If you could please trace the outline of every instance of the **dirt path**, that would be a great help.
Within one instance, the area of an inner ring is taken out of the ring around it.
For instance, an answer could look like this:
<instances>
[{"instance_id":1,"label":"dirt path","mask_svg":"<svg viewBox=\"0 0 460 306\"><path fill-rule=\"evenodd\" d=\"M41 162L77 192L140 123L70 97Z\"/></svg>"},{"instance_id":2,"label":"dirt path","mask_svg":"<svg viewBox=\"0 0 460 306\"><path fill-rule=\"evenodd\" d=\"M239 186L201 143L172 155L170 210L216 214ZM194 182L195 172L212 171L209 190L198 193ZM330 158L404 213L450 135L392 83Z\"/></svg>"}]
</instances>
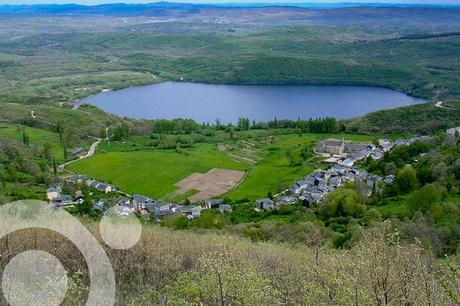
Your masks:
<instances>
[{"instance_id":1,"label":"dirt path","mask_svg":"<svg viewBox=\"0 0 460 306\"><path fill-rule=\"evenodd\" d=\"M460 111L460 109L453 108L444 106L442 101L437 101L439 102L436 102L435 106L439 108L445 109L447 110Z\"/></svg>"}]
</instances>

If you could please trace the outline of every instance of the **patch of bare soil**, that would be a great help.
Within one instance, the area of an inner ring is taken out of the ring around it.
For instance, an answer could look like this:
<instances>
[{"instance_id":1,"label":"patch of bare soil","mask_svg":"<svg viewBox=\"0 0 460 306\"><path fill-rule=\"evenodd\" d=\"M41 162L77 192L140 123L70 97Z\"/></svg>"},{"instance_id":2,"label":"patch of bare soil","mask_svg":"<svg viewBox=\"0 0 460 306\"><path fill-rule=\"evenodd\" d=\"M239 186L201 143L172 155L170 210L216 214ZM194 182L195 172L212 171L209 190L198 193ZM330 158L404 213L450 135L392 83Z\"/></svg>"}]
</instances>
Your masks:
<instances>
[{"instance_id":1,"label":"patch of bare soil","mask_svg":"<svg viewBox=\"0 0 460 306\"><path fill-rule=\"evenodd\" d=\"M197 190L200 191L189 198L192 201L199 201L208 199L225 193L232 190L243 178L245 173L242 171L214 168L206 173L194 173L174 185L180 188L176 193L180 195L185 193L190 190Z\"/></svg>"}]
</instances>

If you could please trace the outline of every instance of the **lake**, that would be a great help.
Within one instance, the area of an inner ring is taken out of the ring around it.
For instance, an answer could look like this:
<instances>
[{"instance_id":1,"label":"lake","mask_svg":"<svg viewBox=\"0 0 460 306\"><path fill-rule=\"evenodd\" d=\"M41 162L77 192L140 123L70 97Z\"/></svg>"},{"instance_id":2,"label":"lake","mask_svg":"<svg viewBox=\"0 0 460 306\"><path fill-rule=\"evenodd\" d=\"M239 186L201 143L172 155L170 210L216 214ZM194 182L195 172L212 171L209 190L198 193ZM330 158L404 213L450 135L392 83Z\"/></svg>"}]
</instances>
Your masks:
<instances>
[{"instance_id":1,"label":"lake","mask_svg":"<svg viewBox=\"0 0 460 306\"><path fill-rule=\"evenodd\" d=\"M154 119L192 118L198 122L207 122L212 123L219 118L223 123L236 122L239 117L244 117L258 121L266 121L275 119L306 119L330 116L340 119L360 116L373 111L421 103L425 101L393 90L375 87L336 85L218 85L193 83L166 82L147 86L126 88L121 90L103 92L83 99L79 103L90 103L110 113L133 118Z\"/></svg>"}]
</instances>

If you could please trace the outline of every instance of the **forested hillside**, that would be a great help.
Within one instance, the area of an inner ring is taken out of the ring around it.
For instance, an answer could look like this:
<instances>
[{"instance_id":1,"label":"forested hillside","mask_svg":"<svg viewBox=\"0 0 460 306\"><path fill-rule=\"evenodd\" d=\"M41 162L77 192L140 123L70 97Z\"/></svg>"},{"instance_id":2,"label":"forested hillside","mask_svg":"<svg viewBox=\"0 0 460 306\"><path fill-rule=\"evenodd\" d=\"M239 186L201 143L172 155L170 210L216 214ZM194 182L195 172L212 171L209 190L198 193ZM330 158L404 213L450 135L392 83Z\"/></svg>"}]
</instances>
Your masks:
<instances>
[{"instance_id":1,"label":"forested hillside","mask_svg":"<svg viewBox=\"0 0 460 306\"><path fill-rule=\"evenodd\" d=\"M114 89L168 80L217 83L274 84L352 84L390 87L416 96L428 98L450 98L459 96L458 67L459 36L446 34L456 32L460 24L456 8L448 9L410 8L338 8L330 10L314 10L302 8L222 8L204 9L199 7L172 7L165 8L165 14L160 16L145 14L135 18L114 16L108 7L99 17L91 14L74 16L53 12L53 8L43 15L26 12L20 19L13 14L2 17L0 23L4 31L0 35L0 85L1 101L25 103L45 103L70 102L108 88ZM276 18L279 11L283 12L285 18ZM143 8L130 7L134 12Z\"/></svg>"},{"instance_id":2,"label":"forested hillside","mask_svg":"<svg viewBox=\"0 0 460 306\"><path fill-rule=\"evenodd\" d=\"M440 131L460 125L460 101L450 101L437 106L435 102L399 108L390 110L386 110L370 113L362 117L350 120L346 120L345 123L349 131L354 132L383 134L394 133L400 133L427 134L436 131Z\"/></svg>"}]
</instances>

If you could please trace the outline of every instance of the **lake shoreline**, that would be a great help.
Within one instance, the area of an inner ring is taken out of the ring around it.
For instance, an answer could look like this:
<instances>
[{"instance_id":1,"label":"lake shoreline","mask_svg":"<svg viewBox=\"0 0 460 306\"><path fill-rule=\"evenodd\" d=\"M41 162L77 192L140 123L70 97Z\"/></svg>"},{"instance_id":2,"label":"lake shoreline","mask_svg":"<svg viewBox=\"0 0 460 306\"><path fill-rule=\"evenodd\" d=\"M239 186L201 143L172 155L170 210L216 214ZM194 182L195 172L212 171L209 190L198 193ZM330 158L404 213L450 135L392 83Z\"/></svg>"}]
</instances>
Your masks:
<instances>
[{"instance_id":1,"label":"lake shoreline","mask_svg":"<svg viewBox=\"0 0 460 306\"><path fill-rule=\"evenodd\" d=\"M415 98L425 100L425 103L433 102L434 97L428 96L417 95L389 85L363 83L331 82L320 82L322 83L310 82L305 83L303 82L245 82L240 83L236 82L220 82L198 81L191 80L169 79L163 79L158 75L153 82L142 85L135 85L119 88L107 88L94 93L72 102L72 106L77 108L82 104L78 104L80 101L85 100L92 96L105 92L104 90L108 90L114 92L130 88L143 87L170 82L181 83L187 83L211 85L242 85L249 86L253 85L255 86L259 85L268 86L296 86L300 85L329 86L346 86L369 87L373 87L387 89L395 91L409 96Z\"/></svg>"},{"instance_id":2,"label":"lake shoreline","mask_svg":"<svg viewBox=\"0 0 460 306\"><path fill-rule=\"evenodd\" d=\"M334 117L338 119L348 119L361 116L373 111L415 104L425 103L428 101L389 88L360 85L330 84L243 84L231 85L219 83L208 83L164 81L142 86L132 86L121 89L107 90L87 97L75 102L76 107L88 103L94 105L111 114L138 119L162 119L189 118L200 122L209 123L219 119L225 123L235 122L239 117L247 117L252 120L261 121L268 121L274 118L283 119L303 119L325 117ZM333 110L338 107L345 107L344 111ZM124 102L114 102L122 98ZM322 106L325 102L329 107ZM233 118L229 113L235 114ZM141 111L135 109L141 107ZM289 108L294 109L290 113ZM295 115L292 113L298 111ZM318 110L317 114L314 109Z\"/></svg>"}]
</instances>

